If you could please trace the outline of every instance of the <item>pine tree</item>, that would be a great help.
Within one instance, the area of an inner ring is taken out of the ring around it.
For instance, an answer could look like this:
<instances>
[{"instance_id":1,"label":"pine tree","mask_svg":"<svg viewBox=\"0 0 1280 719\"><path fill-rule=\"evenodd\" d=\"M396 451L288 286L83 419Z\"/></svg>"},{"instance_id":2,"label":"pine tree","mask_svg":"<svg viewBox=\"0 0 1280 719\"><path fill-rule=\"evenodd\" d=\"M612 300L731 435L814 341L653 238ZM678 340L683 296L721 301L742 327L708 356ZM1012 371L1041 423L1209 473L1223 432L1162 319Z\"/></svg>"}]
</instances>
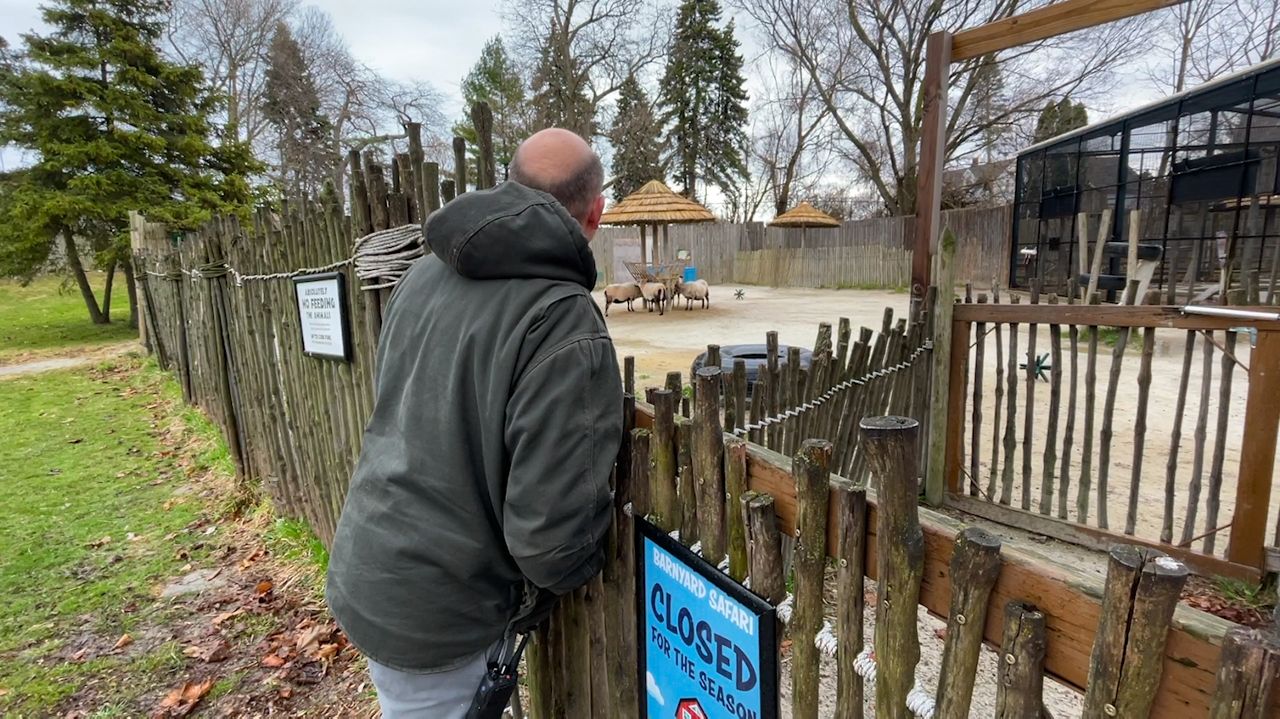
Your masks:
<instances>
[{"instance_id":1,"label":"pine tree","mask_svg":"<svg viewBox=\"0 0 1280 719\"><path fill-rule=\"evenodd\" d=\"M1049 102L1039 116L1034 133L1033 138L1036 143L1044 141L1087 125L1088 121L1087 111L1083 104L1079 102L1073 103L1067 96L1056 103Z\"/></svg>"},{"instance_id":2,"label":"pine tree","mask_svg":"<svg viewBox=\"0 0 1280 719\"><path fill-rule=\"evenodd\" d=\"M275 132L278 157L277 180L281 190L292 197L315 196L332 173L335 156L330 147L331 122L320 112L320 103L314 80L300 48L286 24L279 23L268 51L268 68L265 76L262 108L263 116Z\"/></svg>"},{"instance_id":3,"label":"pine tree","mask_svg":"<svg viewBox=\"0 0 1280 719\"><path fill-rule=\"evenodd\" d=\"M596 134L595 109L587 93L587 79L579 61L565 47L547 45L543 50L532 82L534 93L532 100L535 127L559 127L572 131L589 140Z\"/></svg>"},{"instance_id":4,"label":"pine tree","mask_svg":"<svg viewBox=\"0 0 1280 719\"><path fill-rule=\"evenodd\" d=\"M745 174L747 95L733 22L723 29L718 27L722 11L717 0L684 0L680 7L675 34L661 86L660 102L665 111L664 122L670 123L665 142L671 154L670 164L685 196L695 197L699 181L718 186L730 194Z\"/></svg>"},{"instance_id":5,"label":"pine tree","mask_svg":"<svg viewBox=\"0 0 1280 719\"><path fill-rule=\"evenodd\" d=\"M660 140L661 127L654 113L647 95L634 75L629 75L620 86L615 117L608 135L614 150L612 166L614 176L613 191L616 199L621 200L652 179L666 179L661 163Z\"/></svg>"},{"instance_id":6,"label":"pine tree","mask_svg":"<svg viewBox=\"0 0 1280 719\"><path fill-rule=\"evenodd\" d=\"M6 176L0 186L0 272L21 277L38 270L56 242L62 241L67 268L79 288L93 322L110 322L110 289L117 265L124 271L134 298L127 231L129 210L142 210L150 219L179 229L194 227L215 212L246 209L251 198L245 177L257 169L246 149L233 141L216 147L220 135L209 119L218 106L197 68L169 63L159 51L168 4L159 0L55 0L41 9L48 33L24 35L21 52L7 51L0 67L0 143L12 143L34 159L29 167ZM105 299L100 305L87 278L82 257L84 251L93 252L99 265L107 270Z\"/></svg>"},{"instance_id":7,"label":"pine tree","mask_svg":"<svg viewBox=\"0 0 1280 719\"><path fill-rule=\"evenodd\" d=\"M465 109L480 101L488 102L494 114L493 134L495 165L501 182L504 167L509 164L516 148L531 132L531 110L524 80L518 68L507 52L500 36L495 36L486 43L477 62L464 79L461 86ZM470 160L469 177L477 177L478 146L476 133L468 110L463 112L463 117L454 127L454 134L466 140Z\"/></svg>"}]
</instances>

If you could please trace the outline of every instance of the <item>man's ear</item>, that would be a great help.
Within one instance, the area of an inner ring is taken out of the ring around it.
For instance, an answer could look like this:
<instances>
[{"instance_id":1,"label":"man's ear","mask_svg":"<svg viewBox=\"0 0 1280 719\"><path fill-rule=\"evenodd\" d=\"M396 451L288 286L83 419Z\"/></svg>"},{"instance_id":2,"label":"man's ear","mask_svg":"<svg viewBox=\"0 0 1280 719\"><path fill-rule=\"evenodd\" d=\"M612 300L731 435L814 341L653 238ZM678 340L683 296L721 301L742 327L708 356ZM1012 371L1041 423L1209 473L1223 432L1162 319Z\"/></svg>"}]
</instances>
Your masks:
<instances>
[{"instance_id":1,"label":"man's ear","mask_svg":"<svg viewBox=\"0 0 1280 719\"><path fill-rule=\"evenodd\" d=\"M603 195L598 195L592 205L587 215L583 228L585 233L589 240L593 238L600 225L600 221L605 204L605 199Z\"/></svg>"}]
</instances>

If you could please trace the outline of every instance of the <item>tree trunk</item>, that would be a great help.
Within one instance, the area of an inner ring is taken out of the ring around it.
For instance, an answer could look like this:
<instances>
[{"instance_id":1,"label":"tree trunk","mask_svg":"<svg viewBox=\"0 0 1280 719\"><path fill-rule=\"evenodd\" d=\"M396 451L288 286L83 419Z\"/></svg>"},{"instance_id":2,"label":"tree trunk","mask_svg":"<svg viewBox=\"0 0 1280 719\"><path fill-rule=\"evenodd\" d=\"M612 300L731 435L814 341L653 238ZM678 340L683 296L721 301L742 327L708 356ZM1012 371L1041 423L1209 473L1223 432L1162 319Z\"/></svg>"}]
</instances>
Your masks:
<instances>
[{"instance_id":1,"label":"tree trunk","mask_svg":"<svg viewBox=\"0 0 1280 719\"><path fill-rule=\"evenodd\" d=\"M100 309L96 298L88 281L70 230L63 229L62 234L67 263L80 290L91 320L95 324L105 324L107 321Z\"/></svg>"},{"instance_id":2,"label":"tree trunk","mask_svg":"<svg viewBox=\"0 0 1280 719\"><path fill-rule=\"evenodd\" d=\"M133 267L130 260L126 260L121 265L126 282L129 307L129 326L134 329L139 329L139 309L137 285Z\"/></svg>"},{"instance_id":3,"label":"tree trunk","mask_svg":"<svg viewBox=\"0 0 1280 719\"><path fill-rule=\"evenodd\" d=\"M108 266L106 273L106 278L104 292L104 298L101 304L101 313L104 319L103 323L110 323L110 311L116 266L117 262L113 259Z\"/></svg>"}]
</instances>

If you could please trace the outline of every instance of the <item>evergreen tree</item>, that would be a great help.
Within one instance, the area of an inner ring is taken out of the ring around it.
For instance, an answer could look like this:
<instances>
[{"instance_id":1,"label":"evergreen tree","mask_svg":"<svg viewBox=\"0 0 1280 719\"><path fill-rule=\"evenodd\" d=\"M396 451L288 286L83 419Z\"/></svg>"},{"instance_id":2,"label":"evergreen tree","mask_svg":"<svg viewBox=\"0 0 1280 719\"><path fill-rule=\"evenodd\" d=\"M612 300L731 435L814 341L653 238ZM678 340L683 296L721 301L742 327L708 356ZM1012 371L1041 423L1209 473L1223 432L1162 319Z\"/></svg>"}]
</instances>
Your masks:
<instances>
[{"instance_id":1,"label":"evergreen tree","mask_svg":"<svg viewBox=\"0 0 1280 719\"><path fill-rule=\"evenodd\" d=\"M1088 115L1083 103L1077 102L1073 103L1067 96L1056 103L1049 102L1039 116L1033 136L1034 142L1038 143L1088 125Z\"/></svg>"},{"instance_id":2,"label":"evergreen tree","mask_svg":"<svg viewBox=\"0 0 1280 719\"><path fill-rule=\"evenodd\" d=\"M589 140L596 134L595 111L591 98L587 94L587 76L580 63L565 47L549 45L543 48L539 62L533 77L534 94L532 100L535 125L539 127L559 127L572 131Z\"/></svg>"},{"instance_id":3,"label":"evergreen tree","mask_svg":"<svg viewBox=\"0 0 1280 719\"><path fill-rule=\"evenodd\" d=\"M503 180L503 168L509 164L516 148L531 132L531 111L524 80L518 68L507 52L500 36L495 36L486 43L477 62L464 79L461 86L465 109L462 118L454 127L454 134L466 139L470 161L468 177L477 177L478 147L476 132L468 110L477 102L488 102L494 114L493 133L495 163L499 181Z\"/></svg>"},{"instance_id":4,"label":"evergreen tree","mask_svg":"<svg viewBox=\"0 0 1280 719\"><path fill-rule=\"evenodd\" d=\"M330 144L331 124L321 113L317 89L299 45L286 24L280 23L277 27L268 52L268 68L265 76L262 108L263 116L274 131L278 156L277 182L281 190L292 197L315 196L331 175L335 158Z\"/></svg>"},{"instance_id":5,"label":"evergreen tree","mask_svg":"<svg viewBox=\"0 0 1280 719\"><path fill-rule=\"evenodd\" d=\"M614 176L613 190L615 199L621 200L650 180L666 178L661 164L660 149L661 126L653 112L649 99L635 76L630 74L620 86L615 118L608 135L614 149L612 168Z\"/></svg>"},{"instance_id":6,"label":"evergreen tree","mask_svg":"<svg viewBox=\"0 0 1280 719\"><path fill-rule=\"evenodd\" d=\"M666 137L666 144L671 154L670 163L685 195L695 198L698 181L716 185L731 194L745 173L747 111L745 105L748 98L733 23L722 29L718 26L722 12L717 0L685 0L681 5L667 67L661 83L661 104L665 111L664 121L671 124Z\"/></svg>"},{"instance_id":7,"label":"evergreen tree","mask_svg":"<svg viewBox=\"0 0 1280 719\"><path fill-rule=\"evenodd\" d=\"M220 135L209 119L218 106L197 68L168 63L159 51L168 4L160 0L55 0L41 9L49 33L24 35L22 51L5 53L0 69L0 143L11 143L34 158L29 167L0 179L0 273L25 277L40 269L55 242L62 241L67 268L78 286L93 322L110 322L110 289L117 265L123 270L134 298L128 238L128 210L138 210L177 229L194 227L215 212L246 209L251 198L245 177L257 169L246 148L233 142L217 145ZM99 265L107 270L106 299L99 305L84 269L82 251L93 252Z\"/></svg>"}]
</instances>

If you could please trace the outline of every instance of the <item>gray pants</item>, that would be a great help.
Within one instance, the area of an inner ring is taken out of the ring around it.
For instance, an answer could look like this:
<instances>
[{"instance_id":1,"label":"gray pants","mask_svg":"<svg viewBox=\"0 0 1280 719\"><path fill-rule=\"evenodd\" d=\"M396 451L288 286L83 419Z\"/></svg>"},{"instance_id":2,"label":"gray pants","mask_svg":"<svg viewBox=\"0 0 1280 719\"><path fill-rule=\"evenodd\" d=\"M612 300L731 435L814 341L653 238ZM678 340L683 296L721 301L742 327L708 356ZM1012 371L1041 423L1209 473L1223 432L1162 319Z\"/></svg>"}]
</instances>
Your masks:
<instances>
[{"instance_id":1,"label":"gray pants","mask_svg":"<svg viewBox=\"0 0 1280 719\"><path fill-rule=\"evenodd\" d=\"M488 651L477 655L454 669L429 673L410 673L390 668L368 659L369 671L377 692L383 719L464 719L486 670Z\"/></svg>"}]
</instances>

